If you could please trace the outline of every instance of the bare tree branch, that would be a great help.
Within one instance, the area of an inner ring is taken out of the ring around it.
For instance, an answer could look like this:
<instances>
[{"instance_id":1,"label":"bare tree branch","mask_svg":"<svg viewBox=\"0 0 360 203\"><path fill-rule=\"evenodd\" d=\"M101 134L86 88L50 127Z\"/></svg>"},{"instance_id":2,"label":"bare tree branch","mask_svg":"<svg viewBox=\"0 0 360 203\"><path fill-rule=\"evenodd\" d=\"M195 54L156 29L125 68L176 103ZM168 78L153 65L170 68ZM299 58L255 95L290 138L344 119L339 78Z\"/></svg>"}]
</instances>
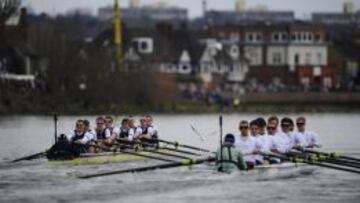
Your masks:
<instances>
[{"instance_id":1,"label":"bare tree branch","mask_svg":"<svg viewBox=\"0 0 360 203\"><path fill-rule=\"evenodd\" d=\"M21 0L0 0L0 26L3 26L9 17L15 13L19 7L21 3Z\"/></svg>"}]
</instances>

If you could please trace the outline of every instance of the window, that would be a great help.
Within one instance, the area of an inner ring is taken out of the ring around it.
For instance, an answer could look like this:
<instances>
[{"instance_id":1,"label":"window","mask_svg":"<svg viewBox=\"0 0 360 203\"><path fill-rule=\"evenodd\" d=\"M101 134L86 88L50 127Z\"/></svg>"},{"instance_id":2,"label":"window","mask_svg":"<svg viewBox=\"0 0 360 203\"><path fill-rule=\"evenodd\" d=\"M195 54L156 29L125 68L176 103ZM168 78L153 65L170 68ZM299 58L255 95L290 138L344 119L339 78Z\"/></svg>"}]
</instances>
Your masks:
<instances>
[{"instance_id":1,"label":"window","mask_svg":"<svg viewBox=\"0 0 360 203\"><path fill-rule=\"evenodd\" d=\"M237 41L235 42L239 41L240 37L240 34L237 32L231 32L230 35L230 39L233 41Z\"/></svg>"},{"instance_id":2,"label":"window","mask_svg":"<svg viewBox=\"0 0 360 203\"><path fill-rule=\"evenodd\" d=\"M261 41L262 39L262 37L260 33L257 33L256 38L257 41Z\"/></svg>"},{"instance_id":3,"label":"window","mask_svg":"<svg viewBox=\"0 0 360 203\"><path fill-rule=\"evenodd\" d=\"M296 65L298 65L300 61L300 59L299 54L295 54L294 59L295 66Z\"/></svg>"},{"instance_id":4,"label":"window","mask_svg":"<svg viewBox=\"0 0 360 203\"><path fill-rule=\"evenodd\" d=\"M321 53L317 53L317 65L321 65L322 63L322 54Z\"/></svg>"},{"instance_id":5,"label":"window","mask_svg":"<svg viewBox=\"0 0 360 203\"><path fill-rule=\"evenodd\" d=\"M301 41L301 33L297 33L297 41Z\"/></svg>"},{"instance_id":6,"label":"window","mask_svg":"<svg viewBox=\"0 0 360 203\"><path fill-rule=\"evenodd\" d=\"M253 40L253 35L251 34L248 35L248 39L251 43Z\"/></svg>"},{"instance_id":7,"label":"window","mask_svg":"<svg viewBox=\"0 0 360 203\"><path fill-rule=\"evenodd\" d=\"M317 33L316 35L315 33L315 40L316 42L320 42L321 40L321 35Z\"/></svg>"},{"instance_id":8,"label":"window","mask_svg":"<svg viewBox=\"0 0 360 203\"><path fill-rule=\"evenodd\" d=\"M276 65L282 64L282 60L281 53L277 52L274 52L272 58L273 64Z\"/></svg>"},{"instance_id":9,"label":"window","mask_svg":"<svg viewBox=\"0 0 360 203\"><path fill-rule=\"evenodd\" d=\"M279 34L274 34L273 36L273 40L276 42L280 41L279 40Z\"/></svg>"},{"instance_id":10,"label":"window","mask_svg":"<svg viewBox=\"0 0 360 203\"><path fill-rule=\"evenodd\" d=\"M296 35L295 34L291 34L291 37L292 41L296 41Z\"/></svg>"},{"instance_id":11,"label":"window","mask_svg":"<svg viewBox=\"0 0 360 203\"><path fill-rule=\"evenodd\" d=\"M308 34L304 33L302 35L302 40L305 41L307 40L307 35Z\"/></svg>"},{"instance_id":12,"label":"window","mask_svg":"<svg viewBox=\"0 0 360 203\"><path fill-rule=\"evenodd\" d=\"M187 65L183 65L182 68L182 70L186 71L186 69L187 71L189 67Z\"/></svg>"},{"instance_id":13,"label":"window","mask_svg":"<svg viewBox=\"0 0 360 203\"><path fill-rule=\"evenodd\" d=\"M147 50L148 48L148 43L146 41L142 41L140 45L141 50Z\"/></svg>"},{"instance_id":14,"label":"window","mask_svg":"<svg viewBox=\"0 0 360 203\"><path fill-rule=\"evenodd\" d=\"M288 39L288 35L284 33L282 35L282 39L283 41L287 41Z\"/></svg>"},{"instance_id":15,"label":"window","mask_svg":"<svg viewBox=\"0 0 360 203\"><path fill-rule=\"evenodd\" d=\"M312 41L313 37L311 33L309 33L308 36L308 40L311 41Z\"/></svg>"}]
</instances>

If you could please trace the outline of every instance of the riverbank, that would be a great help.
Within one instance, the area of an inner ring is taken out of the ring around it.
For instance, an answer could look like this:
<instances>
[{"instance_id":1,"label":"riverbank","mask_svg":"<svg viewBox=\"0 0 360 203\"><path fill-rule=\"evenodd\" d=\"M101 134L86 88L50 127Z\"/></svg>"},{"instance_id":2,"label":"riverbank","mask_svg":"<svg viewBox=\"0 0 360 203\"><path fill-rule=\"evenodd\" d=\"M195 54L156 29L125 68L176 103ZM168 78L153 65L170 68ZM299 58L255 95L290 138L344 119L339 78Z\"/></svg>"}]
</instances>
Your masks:
<instances>
[{"instance_id":1,"label":"riverbank","mask_svg":"<svg viewBox=\"0 0 360 203\"><path fill-rule=\"evenodd\" d=\"M212 104L207 102L187 100L177 100L151 105L131 105L127 104L119 105L114 104L106 106L94 105L82 101L69 103L65 100L61 101L52 101L48 99L32 97L30 99L23 96L12 97L12 99L7 99L0 104L0 114L4 115L25 114L35 114L40 115L58 113L64 115L104 114L140 114L145 112L154 113L196 113L237 112L289 112L360 112L360 93L252 93L237 96L230 102L223 104Z\"/></svg>"}]
</instances>

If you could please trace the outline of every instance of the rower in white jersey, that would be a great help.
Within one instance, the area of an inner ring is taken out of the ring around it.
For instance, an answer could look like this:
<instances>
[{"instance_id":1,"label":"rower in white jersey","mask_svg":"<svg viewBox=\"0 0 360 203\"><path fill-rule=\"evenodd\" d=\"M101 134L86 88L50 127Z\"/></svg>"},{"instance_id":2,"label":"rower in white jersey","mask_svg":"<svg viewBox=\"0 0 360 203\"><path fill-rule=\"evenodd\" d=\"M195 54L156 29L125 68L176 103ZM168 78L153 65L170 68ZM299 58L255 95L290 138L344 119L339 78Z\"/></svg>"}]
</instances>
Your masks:
<instances>
[{"instance_id":1,"label":"rower in white jersey","mask_svg":"<svg viewBox=\"0 0 360 203\"><path fill-rule=\"evenodd\" d=\"M256 147L255 140L252 136L249 136L249 131L248 133L249 126L248 121L242 120L239 125L240 135L236 137L235 143L235 147L240 150L241 150L244 156L244 160L246 163L248 169L253 169L255 165L255 161L254 154L255 154L259 153Z\"/></svg>"},{"instance_id":2,"label":"rower in white jersey","mask_svg":"<svg viewBox=\"0 0 360 203\"><path fill-rule=\"evenodd\" d=\"M254 140L255 142L255 146L256 150L260 152L262 147L262 141L263 143L262 137L259 132L259 124L258 119L257 119L250 122L250 134ZM254 154L253 156L255 160L255 165L259 165L263 164L263 157L259 154Z\"/></svg>"},{"instance_id":3,"label":"rower in white jersey","mask_svg":"<svg viewBox=\"0 0 360 203\"><path fill-rule=\"evenodd\" d=\"M300 141L298 142L301 142L303 147L306 148L320 148L321 146L320 141L318 136L315 132L307 131L305 130L306 120L304 117L299 117L296 119L296 123L298 131L297 135Z\"/></svg>"},{"instance_id":4,"label":"rower in white jersey","mask_svg":"<svg viewBox=\"0 0 360 203\"><path fill-rule=\"evenodd\" d=\"M261 150L260 148L261 153L270 153L273 144L272 137L267 134L266 129L267 125L265 119L261 117L260 117L256 119L257 121L259 132L261 143ZM261 155L262 163L265 164L269 164L269 161L262 156Z\"/></svg>"},{"instance_id":5,"label":"rower in white jersey","mask_svg":"<svg viewBox=\"0 0 360 203\"><path fill-rule=\"evenodd\" d=\"M282 140L283 153L289 152L293 147L294 145L294 141L293 143L294 138L292 137L293 135L290 130L291 129L291 125L292 121L290 118L286 117L285 116L282 120L281 118L281 132L278 132L277 134Z\"/></svg>"},{"instance_id":6,"label":"rower in white jersey","mask_svg":"<svg viewBox=\"0 0 360 203\"><path fill-rule=\"evenodd\" d=\"M88 143L94 138L92 134L86 131L85 130L84 120L77 120L76 123L75 129L70 131L66 136L66 137L72 146L73 144L73 150L77 152L78 153L83 153L87 152L88 148Z\"/></svg>"},{"instance_id":7,"label":"rower in white jersey","mask_svg":"<svg viewBox=\"0 0 360 203\"><path fill-rule=\"evenodd\" d=\"M153 124L153 117L150 115L146 115L145 118L146 118L150 129L149 129L152 135L153 135L152 138L158 138L158 130Z\"/></svg>"},{"instance_id":8,"label":"rower in white jersey","mask_svg":"<svg viewBox=\"0 0 360 203\"><path fill-rule=\"evenodd\" d=\"M146 142L156 144L157 142L157 141L152 139L158 139L158 133L156 129L152 126L152 119L149 119L149 117L145 116L144 117L140 119L140 126L136 128L135 132L134 139L144 142Z\"/></svg>"},{"instance_id":9,"label":"rower in white jersey","mask_svg":"<svg viewBox=\"0 0 360 203\"><path fill-rule=\"evenodd\" d=\"M119 127L114 128L113 133L111 139L119 142L123 141L124 142L133 141L134 131L134 129L130 128L129 124L130 120L128 118L124 118L121 123L121 126Z\"/></svg>"},{"instance_id":10,"label":"rower in white jersey","mask_svg":"<svg viewBox=\"0 0 360 203\"><path fill-rule=\"evenodd\" d=\"M266 145L263 145L262 152L265 153L273 152L274 153L284 153L283 144L282 138L277 135L277 130L276 126L277 126L275 122L269 122L266 129L267 129L267 136L269 137L268 142ZM268 160L270 164L276 164L281 162L281 160L277 158L271 157L266 157L267 158L264 160Z\"/></svg>"},{"instance_id":11,"label":"rower in white jersey","mask_svg":"<svg viewBox=\"0 0 360 203\"><path fill-rule=\"evenodd\" d=\"M110 116L105 116L104 121L105 119L105 127L108 132L106 133L109 133L111 137L114 128L113 125L113 118Z\"/></svg>"},{"instance_id":12,"label":"rower in white jersey","mask_svg":"<svg viewBox=\"0 0 360 203\"><path fill-rule=\"evenodd\" d=\"M275 131L276 133L278 132L279 118L276 116L271 116L268 118L268 122L267 122L269 126L270 123L274 125L271 126L275 127Z\"/></svg>"}]
</instances>

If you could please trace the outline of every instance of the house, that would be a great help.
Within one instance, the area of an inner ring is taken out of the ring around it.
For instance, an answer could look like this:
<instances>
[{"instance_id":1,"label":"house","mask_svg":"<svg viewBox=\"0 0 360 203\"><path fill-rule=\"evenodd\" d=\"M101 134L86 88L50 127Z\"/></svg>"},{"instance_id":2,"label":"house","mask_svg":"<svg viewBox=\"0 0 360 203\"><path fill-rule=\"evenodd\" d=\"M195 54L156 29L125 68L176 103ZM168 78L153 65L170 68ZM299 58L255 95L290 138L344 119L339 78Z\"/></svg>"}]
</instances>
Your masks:
<instances>
[{"instance_id":1,"label":"house","mask_svg":"<svg viewBox=\"0 0 360 203\"><path fill-rule=\"evenodd\" d=\"M27 17L26 9L22 8L20 12L16 13L12 16L6 21L5 26L3 32L4 39L1 39L0 54L0 80L3 85L14 85L23 84L30 87L35 88L35 78L36 72L39 68L45 64L37 54L27 43L27 22L26 15Z\"/></svg>"},{"instance_id":2,"label":"house","mask_svg":"<svg viewBox=\"0 0 360 203\"><path fill-rule=\"evenodd\" d=\"M322 26L314 24L301 23L279 24L253 24L238 26L216 26L212 28L212 32L213 36L219 38L222 43L228 43L230 40L239 46L240 55L249 61L249 73L247 79L247 84L257 84L267 86L270 84L285 84L289 86L309 86L312 77L321 77L322 85L333 87L335 82L335 71L330 71L334 74L328 75L313 75L295 74L302 69L307 69L312 66L313 71L326 67L332 69L328 64L328 47L325 38L325 31Z\"/></svg>"}]
</instances>

